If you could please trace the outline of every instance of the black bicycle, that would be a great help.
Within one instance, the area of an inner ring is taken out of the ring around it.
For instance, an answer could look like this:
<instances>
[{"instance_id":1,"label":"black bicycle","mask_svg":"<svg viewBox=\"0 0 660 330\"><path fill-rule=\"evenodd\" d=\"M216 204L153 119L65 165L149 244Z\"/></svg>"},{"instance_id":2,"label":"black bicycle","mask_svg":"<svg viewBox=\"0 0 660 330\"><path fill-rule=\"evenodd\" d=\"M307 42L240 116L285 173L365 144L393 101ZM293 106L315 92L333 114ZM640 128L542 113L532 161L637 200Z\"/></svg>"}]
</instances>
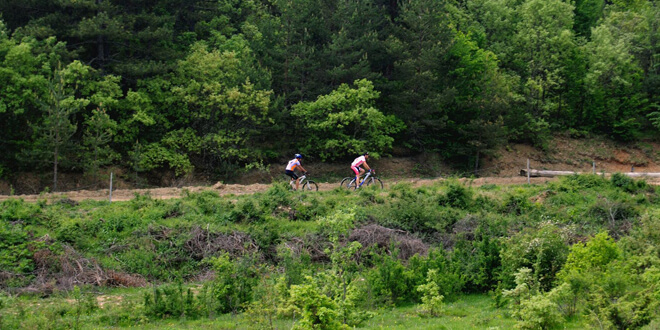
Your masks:
<instances>
[{"instance_id":1,"label":"black bicycle","mask_svg":"<svg viewBox=\"0 0 660 330\"><path fill-rule=\"evenodd\" d=\"M315 181L311 180L308 180L307 177L308 173L304 173L300 178L299 176L300 180L299 186L300 186L302 191L318 191L318 185ZM295 190L295 180L291 179L289 182L290 188L290 190Z\"/></svg>"},{"instance_id":2,"label":"black bicycle","mask_svg":"<svg viewBox=\"0 0 660 330\"><path fill-rule=\"evenodd\" d=\"M354 190L358 189L363 186L372 186L383 189L384 187L382 180L375 176L374 171L368 171L366 175L361 182L357 181L357 177L345 177L340 183L340 187L349 189Z\"/></svg>"}]
</instances>

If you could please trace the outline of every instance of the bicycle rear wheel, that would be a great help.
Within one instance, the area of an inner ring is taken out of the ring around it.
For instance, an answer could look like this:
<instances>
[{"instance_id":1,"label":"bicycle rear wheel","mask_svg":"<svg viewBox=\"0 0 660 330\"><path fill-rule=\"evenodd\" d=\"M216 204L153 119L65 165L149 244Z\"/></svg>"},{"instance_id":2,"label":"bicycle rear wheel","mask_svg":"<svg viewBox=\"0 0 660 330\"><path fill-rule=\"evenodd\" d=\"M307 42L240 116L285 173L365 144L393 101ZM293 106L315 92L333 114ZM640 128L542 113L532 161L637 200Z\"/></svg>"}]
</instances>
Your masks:
<instances>
[{"instance_id":1,"label":"bicycle rear wheel","mask_svg":"<svg viewBox=\"0 0 660 330\"><path fill-rule=\"evenodd\" d=\"M303 184L302 189L304 191L318 191L318 184L310 179Z\"/></svg>"},{"instance_id":2,"label":"bicycle rear wheel","mask_svg":"<svg viewBox=\"0 0 660 330\"><path fill-rule=\"evenodd\" d=\"M348 188L348 184L355 178L353 177L344 177L340 183L340 187L343 188Z\"/></svg>"},{"instance_id":3,"label":"bicycle rear wheel","mask_svg":"<svg viewBox=\"0 0 660 330\"><path fill-rule=\"evenodd\" d=\"M347 189L351 190L355 190L357 187L357 183L355 179L356 178L350 178L350 180L346 180L348 181L341 187L345 187Z\"/></svg>"}]
</instances>

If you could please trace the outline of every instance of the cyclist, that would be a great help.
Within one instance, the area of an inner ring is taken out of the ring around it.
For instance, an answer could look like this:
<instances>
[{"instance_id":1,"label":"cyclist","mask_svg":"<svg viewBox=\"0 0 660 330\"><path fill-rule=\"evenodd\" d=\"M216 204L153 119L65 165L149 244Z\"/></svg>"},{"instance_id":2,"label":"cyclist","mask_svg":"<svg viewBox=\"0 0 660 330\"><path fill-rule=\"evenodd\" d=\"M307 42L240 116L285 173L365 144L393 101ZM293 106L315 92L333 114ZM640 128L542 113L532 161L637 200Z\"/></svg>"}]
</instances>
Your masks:
<instances>
[{"instance_id":1,"label":"cyclist","mask_svg":"<svg viewBox=\"0 0 660 330\"><path fill-rule=\"evenodd\" d=\"M285 174L291 177L291 180L295 180L296 185L295 190L298 190L300 178L296 174L294 171L297 167L298 168L304 173L308 172L301 166L300 160L304 157L300 154L295 154L295 155L294 159L290 160L287 165L285 170Z\"/></svg>"},{"instance_id":2,"label":"cyclist","mask_svg":"<svg viewBox=\"0 0 660 330\"><path fill-rule=\"evenodd\" d=\"M369 154L370 153L366 152L354 160L351 165L351 169L352 169L356 176L356 183L359 183L359 177L363 175L365 173L365 169L360 166L364 166L367 170L372 171L368 164L367 163L367 159L369 158Z\"/></svg>"}]
</instances>

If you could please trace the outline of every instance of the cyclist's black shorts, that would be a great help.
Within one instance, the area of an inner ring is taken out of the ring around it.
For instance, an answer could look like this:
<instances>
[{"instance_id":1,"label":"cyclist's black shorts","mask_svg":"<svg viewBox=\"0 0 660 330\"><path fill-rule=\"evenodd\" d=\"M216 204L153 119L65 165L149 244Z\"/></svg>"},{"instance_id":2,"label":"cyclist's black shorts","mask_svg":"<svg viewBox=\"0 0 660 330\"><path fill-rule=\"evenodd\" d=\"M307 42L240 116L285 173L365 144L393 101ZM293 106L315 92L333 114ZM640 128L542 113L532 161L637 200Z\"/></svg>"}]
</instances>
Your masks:
<instances>
[{"instance_id":1,"label":"cyclist's black shorts","mask_svg":"<svg viewBox=\"0 0 660 330\"><path fill-rule=\"evenodd\" d=\"M298 176L291 170L285 170L285 174L289 176L295 180L299 179L298 178Z\"/></svg>"}]
</instances>

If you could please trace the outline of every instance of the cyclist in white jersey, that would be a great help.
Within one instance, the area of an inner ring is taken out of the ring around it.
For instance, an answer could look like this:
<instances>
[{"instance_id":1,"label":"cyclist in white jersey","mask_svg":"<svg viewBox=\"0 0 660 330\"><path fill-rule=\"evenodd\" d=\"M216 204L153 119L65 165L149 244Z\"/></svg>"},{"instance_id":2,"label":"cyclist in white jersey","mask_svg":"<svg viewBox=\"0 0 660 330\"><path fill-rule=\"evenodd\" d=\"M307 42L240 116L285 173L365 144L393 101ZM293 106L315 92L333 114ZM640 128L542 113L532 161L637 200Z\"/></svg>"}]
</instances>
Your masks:
<instances>
[{"instance_id":1,"label":"cyclist in white jersey","mask_svg":"<svg viewBox=\"0 0 660 330\"><path fill-rule=\"evenodd\" d=\"M351 165L351 168L355 174L357 178L361 176L365 173L365 169L361 167L364 166L367 170L372 171L367 163L367 159L369 158L369 154L370 153L366 152L354 160Z\"/></svg>"},{"instance_id":2,"label":"cyclist in white jersey","mask_svg":"<svg viewBox=\"0 0 660 330\"><path fill-rule=\"evenodd\" d=\"M299 186L299 183L300 179L296 173L294 172L296 168L298 168L304 173L308 172L301 166L300 160L304 157L300 154L295 154L295 158L289 161L287 165L285 170L285 174L291 177L291 180L295 180L296 184L296 188L294 189L298 190Z\"/></svg>"}]
</instances>

